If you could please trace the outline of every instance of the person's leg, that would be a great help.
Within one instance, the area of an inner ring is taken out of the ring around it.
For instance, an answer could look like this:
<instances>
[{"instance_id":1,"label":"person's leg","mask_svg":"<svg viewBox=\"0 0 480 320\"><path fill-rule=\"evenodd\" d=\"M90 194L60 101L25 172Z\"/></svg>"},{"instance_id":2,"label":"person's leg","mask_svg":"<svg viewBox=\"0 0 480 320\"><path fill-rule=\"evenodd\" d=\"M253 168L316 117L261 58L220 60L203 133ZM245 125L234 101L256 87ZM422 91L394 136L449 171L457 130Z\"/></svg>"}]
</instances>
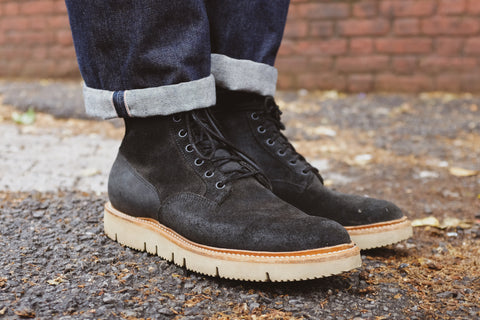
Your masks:
<instances>
[{"instance_id":1,"label":"person's leg","mask_svg":"<svg viewBox=\"0 0 480 320\"><path fill-rule=\"evenodd\" d=\"M215 104L215 85L210 72L209 26L202 0L165 1L161 0L104 1L67 1L78 59L85 81L85 98L89 113L107 118L119 116L125 118L126 132L109 176L108 191L110 202L105 207L104 225L107 236L127 246L157 254L191 270L214 276L259 281L270 279L277 281L316 278L352 269L360 265L359 252L342 226L331 220L309 216L278 198L270 191L268 181L255 164L228 143L219 132L208 110L200 109Z\"/></svg>"},{"instance_id":2,"label":"person's leg","mask_svg":"<svg viewBox=\"0 0 480 320\"><path fill-rule=\"evenodd\" d=\"M216 78L217 90L217 104L213 111L224 136L255 161L271 181L274 193L282 199L311 215L325 217L335 220L346 227L354 241L363 249L382 246L403 240L411 236L412 232L410 224L399 208L387 201L339 193L325 188L321 175L293 147L281 132L284 127L280 120L280 111L272 97L275 91L276 73L273 65L283 32L286 16L288 1L273 2L268 0L244 1L221 1L224 6L216 5L219 1L208 1L207 11L209 16L212 36L212 72Z\"/></svg>"},{"instance_id":3,"label":"person's leg","mask_svg":"<svg viewBox=\"0 0 480 320\"><path fill-rule=\"evenodd\" d=\"M170 114L200 108L209 107L215 103L215 94L214 79L210 71L210 51L209 26L203 1L193 0L174 1L140 0L133 1L125 0L82 1L66 0L80 71L85 82L84 93L86 110L91 115L104 118L123 117L141 117Z\"/></svg>"},{"instance_id":4,"label":"person's leg","mask_svg":"<svg viewBox=\"0 0 480 320\"><path fill-rule=\"evenodd\" d=\"M273 66L282 38L289 4L289 0L270 1L266 0L243 1L227 0L206 0L210 25L212 53L212 73L215 77L217 86L232 90L254 92L264 96L274 95L276 87L277 71Z\"/></svg>"}]
</instances>

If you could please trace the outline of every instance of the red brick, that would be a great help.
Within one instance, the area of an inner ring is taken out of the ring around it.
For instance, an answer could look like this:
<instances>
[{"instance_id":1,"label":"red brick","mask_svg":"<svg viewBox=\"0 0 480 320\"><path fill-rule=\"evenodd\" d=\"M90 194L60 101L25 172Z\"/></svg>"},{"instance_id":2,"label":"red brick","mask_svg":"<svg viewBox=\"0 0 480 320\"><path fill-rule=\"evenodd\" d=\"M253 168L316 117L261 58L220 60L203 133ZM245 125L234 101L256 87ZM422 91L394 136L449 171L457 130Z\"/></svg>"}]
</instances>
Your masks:
<instances>
[{"instance_id":1,"label":"red brick","mask_svg":"<svg viewBox=\"0 0 480 320\"><path fill-rule=\"evenodd\" d=\"M292 56L288 57L278 57L276 60L276 67L280 70L280 74L282 72L303 72L308 70L308 62L306 57L298 56Z\"/></svg>"},{"instance_id":2,"label":"red brick","mask_svg":"<svg viewBox=\"0 0 480 320\"><path fill-rule=\"evenodd\" d=\"M296 42L288 39L284 39L281 43L281 45L278 52L278 56L290 56L296 53Z\"/></svg>"},{"instance_id":3,"label":"red brick","mask_svg":"<svg viewBox=\"0 0 480 320\"><path fill-rule=\"evenodd\" d=\"M19 4L14 2L8 2L4 4L3 5L3 15L7 16L14 15L18 15L19 11Z\"/></svg>"},{"instance_id":4,"label":"red brick","mask_svg":"<svg viewBox=\"0 0 480 320\"><path fill-rule=\"evenodd\" d=\"M432 15L435 9L435 0L391 0L385 1L385 0L380 2L380 11L385 15L396 17L415 17L428 16Z\"/></svg>"},{"instance_id":5,"label":"red brick","mask_svg":"<svg viewBox=\"0 0 480 320\"><path fill-rule=\"evenodd\" d=\"M397 92L414 92L431 91L434 87L432 78L424 75L416 75L402 76L390 74L380 74L376 76L374 90Z\"/></svg>"},{"instance_id":6,"label":"red brick","mask_svg":"<svg viewBox=\"0 0 480 320\"><path fill-rule=\"evenodd\" d=\"M431 19L427 19L422 22L422 32L428 35L470 35L477 34L480 29L480 22L478 18L451 17L436 17Z\"/></svg>"},{"instance_id":7,"label":"red brick","mask_svg":"<svg viewBox=\"0 0 480 320\"><path fill-rule=\"evenodd\" d=\"M288 20L285 28L284 37L287 38L298 38L305 37L308 33L308 22L304 20Z\"/></svg>"},{"instance_id":8,"label":"red brick","mask_svg":"<svg viewBox=\"0 0 480 320\"><path fill-rule=\"evenodd\" d=\"M28 15L33 15L48 14L54 11L55 7L54 8L54 3L50 0L36 0L34 1L22 2L21 5L20 9L21 13Z\"/></svg>"},{"instance_id":9,"label":"red brick","mask_svg":"<svg viewBox=\"0 0 480 320\"><path fill-rule=\"evenodd\" d=\"M460 55L464 42L464 38L437 38L435 41L435 50L434 50L438 55L443 56L455 56Z\"/></svg>"},{"instance_id":10,"label":"red brick","mask_svg":"<svg viewBox=\"0 0 480 320\"><path fill-rule=\"evenodd\" d=\"M67 15L59 15L57 16L53 16L49 17L47 23L48 21L49 26L53 28L70 28L69 24L69 20Z\"/></svg>"},{"instance_id":11,"label":"red brick","mask_svg":"<svg viewBox=\"0 0 480 320\"><path fill-rule=\"evenodd\" d=\"M373 52L373 39L371 38L352 38L350 41L350 45L349 52L352 54L368 54Z\"/></svg>"},{"instance_id":12,"label":"red brick","mask_svg":"<svg viewBox=\"0 0 480 320\"><path fill-rule=\"evenodd\" d=\"M415 57L394 57L392 60L392 69L395 73L402 74L413 74L417 69L417 58Z\"/></svg>"},{"instance_id":13,"label":"red brick","mask_svg":"<svg viewBox=\"0 0 480 320\"><path fill-rule=\"evenodd\" d=\"M383 38L375 40L375 47L377 52L382 53L398 54L419 53L427 53L431 52L432 48L432 39L428 38L421 38L414 37L410 38Z\"/></svg>"},{"instance_id":14,"label":"red brick","mask_svg":"<svg viewBox=\"0 0 480 320\"><path fill-rule=\"evenodd\" d=\"M295 76L290 74L284 73L279 73L278 77L277 84L278 89L283 90L288 90L296 87L296 85Z\"/></svg>"},{"instance_id":15,"label":"red brick","mask_svg":"<svg viewBox=\"0 0 480 320\"><path fill-rule=\"evenodd\" d=\"M21 31L28 30L30 27L30 19L26 17L5 17L0 20L0 30L4 31L5 30L10 30Z\"/></svg>"},{"instance_id":16,"label":"red brick","mask_svg":"<svg viewBox=\"0 0 480 320\"><path fill-rule=\"evenodd\" d=\"M388 69L389 63L389 57L385 56L372 56L368 56L352 57L338 57L336 61L336 70L346 73L352 73L373 72Z\"/></svg>"},{"instance_id":17,"label":"red brick","mask_svg":"<svg viewBox=\"0 0 480 320\"><path fill-rule=\"evenodd\" d=\"M322 19L340 18L344 18L349 16L349 5L345 3L307 3L303 4L299 4L292 7L290 11L292 16L305 18Z\"/></svg>"},{"instance_id":18,"label":"red brick","mask_svg":"<svg viewBox=\"0 0 480 320\"><path fill-rule=\"evenodd\" d=\"M354 36L377 35L382 35L386 34L389 30L389 24L388 20L384 19L376 19L372 20L368 19L366 20L353 20L339 21L337 25L338 31L340 35L349 36Z\"/></svg>"},{"instance_id":19,"label":"red brick","mask_svg":"<svg viewBox=\"0 0 480 320\"><path fill-rule=\"evenodd\" d=\"M467 5L467 9L468 13L473 14L480 14L480 1L476 0L469 0Z\"/></svg>"},{"instance_id":20,"label":"red brick","mask_svg":"<svg viewBox=\"0 0 480 320\"><path fill-rule=\"evenodd\" d=\"M310 24L310 36L315 37L329 37L333 35L333 23L330 21L312 21Z\"/></svg>"},{"instance_id":21,"label":"red brick","mask_svg":"<svg viewBox=\"0 0 480 320\"><path fill-rule=\"evenodd\" d=\"M477 67L477 63L476 58L449 57L428 57L420 60L420 68L428 73L437 73L445 71L466 71L474 69Z\"/></svg>"},{"instance_id":22,"label":"red brick","mask_svg":"<svg viewBox=\"0 0 480 320\"><path fill-rule=\"evenodd\" d=\"M330 39L328 40L316 39L309 41L298 41L296 47L297 53L309 55L341 55L347 53L347 40L343 39Z\"/></svg>"},{"instance_id":23,"label":"red brick","mask_svg":"<svg viewBox=\"0 0 480 320\"><path fill-rule=\"evenodd\" d=\"M419 19L415 18L406 18L404 19L399 19L395 21L394 20L393 30L394 28L394 33L398 35L418 35L420 31L420 23Z\"/></svg>"},{"instance_id":24,"label":"red brick","mask_svg":"<svg viewBox=\"0 0 480 320\"><path fill-rule=\"evenodd\" d=\"M28 31L29 32L15 33L8 35L11 42L15 44L21 44L23 48L35 45L46 45L51 44L55 42L55 38L53 33L38 32Z\"/></svg>"},{"instance_id":25,"label":"red brick","mask_svg":"<svg viewBox=\"0 0 480 320\"><path fill-rule=\"evenodd\" d=\"M56 37L57 43L62 45L67 46L73 45L73 41L71 32L69 31L71 30L59 30L58 32L57 30Z\"/></svg>"},{"instance_id":26,"label":"red brick","mask_svg":"<svg viewBox=\"0 0 480 320\"><path fill-rule=\"evenodd\" d=\"M435 82L435 88L436 90L453 92L457 92L461 91L462 84L462 80L458 73L453 73L455 74L441 74L436 77Z\"/></svg>"},{"instance_id":27,"label":"red brick","mask_svg":"<svg viewBox=\"0 0 480 320\"><path fill-rule=\"evenodd\" d=\"M55 46L49 46L48 50L49 54L49 57L60 58L70 58L74 59L75 55L74 47L72 46L53 45Z\"/></svg>"},{"instance_id":28,"label":"red brick","mask_svg":"<svg viewBox=\"0 0 480 320\"><path fill-rule=\"evenodd\" d=\"M376 16L378 12L378 3L379 2L370 0L371 1L363 1L356 3L353 4L353 16L355 17L366 18Z\"/></svg>"},{"instance_id":29,"label":"red brick","mask_svg":"<svg viewBox=\"0 0 480 320\"><path fill-rule=\"evenodd\" d=\"M47 18L42 18L38 17L40 18L30 19L29 20L29 24L31 29L36 30L43 30L48 28Z\"/></svg>"},{"instance_id":30,"label":"red brick","mask_svg":"<svg viewBox=\"0 0 480 320\"><path fill-rule=\"evenodd\" d=\"M464 51L467 54L471 54L475 55L480 54L480 38L476 37L478 38L470 38L466 40Z\"/></svg>"},{"instance_id":31,"label":"red brick","mask_svg":"<svg viewBox=\"0 0 480 320\"><path fill-rule=\"evenodd\" d=\"M374 82L373 77L372 75L366 74L359 74L357 75L350 75L348 78L347 91L352 92L368 92L372 91Z\"/></svg>"},{"instance_id":32,"label":"red brick","mask_svg":"<svg viewBox=\"0 0 480 320\"><path fill-rule=\"evenodd\" d=\"M466 0L439 0L438 13L443 14L449 15L462 14L466 11L467 7L467 3Z\"/></svg>"},{"instance_id":33,"label":"red brick","mask_svg":"<svg viewBox=\"0 0 480 320\"><path fill-rule=\"evenodd\" d=\"M54 12L57 13L63 14L67 14L67 9L64 0L56 0L54 3Z\"/></svg>"},{"instance_id":34,"label":"red brick","mask_svg":"<svg viewBox=\"0 0 480 320\"><path fill-rule=\"evenodd\" d=\"M334 69L333 68L333 58L329 57L315 57L315 56L310 59L309 68L311 70L313 70L322 72L326 71Z\"/></svg>"},{"instance_id":35,"label":"red brick","mask_svg":"<svg viewBox=\"0 0 480 320\"><path fill-rule=\"evenodd\" d=\"M332 74L326 73L306 73L298 75L297 83L300 88L311 89L329 90L333 89L343 91L345 91L347 83L345 76L341 76L337 74L333 73Z\"/></svg>"},{"instance_id":36,"label":"red brick","mask_svg":"<svg viewBox=\"0 0 480 320\"><path fill-rule=\"evenodd\" d=\"M35 60L41 61L46 59L48 56L48 51L46 47L44 46L39 46L32 49L32 53L31 58Z\"/></svg>"},{"instance_id":37,"label":"red brick","mask_svg":"<svg viewBox=\"0 0 480 320\"><path fill-rule=\"evenodd\" d=\"M473 72L473 73L459 76L461 77L461 90L465 92L479 92L480 90L480 74L477 72Z\"/></svg>"}]
</instances>

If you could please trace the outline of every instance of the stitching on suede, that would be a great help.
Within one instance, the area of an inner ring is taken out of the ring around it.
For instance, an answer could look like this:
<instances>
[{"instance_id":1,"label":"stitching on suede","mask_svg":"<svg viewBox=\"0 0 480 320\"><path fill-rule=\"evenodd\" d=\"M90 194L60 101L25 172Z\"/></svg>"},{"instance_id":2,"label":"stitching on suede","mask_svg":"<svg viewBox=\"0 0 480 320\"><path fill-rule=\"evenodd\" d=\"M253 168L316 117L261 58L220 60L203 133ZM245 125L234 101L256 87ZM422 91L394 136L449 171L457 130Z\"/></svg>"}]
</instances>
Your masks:
<instances>
[{"instance_id":1,"label":"stitching on suede","mask_svg":"<svg viewBox=\"0 0 480 320\"><path fill-rule=\"evenodd\" d=\"M119 158L125 163L128 168L137 179L142 183L155 194L155 196L158 201L159 207L161 207L161 202L158 193L158 189L139 174L130 164L125 158L123 155L119 154Z\"/></svg>"}]
</instances>

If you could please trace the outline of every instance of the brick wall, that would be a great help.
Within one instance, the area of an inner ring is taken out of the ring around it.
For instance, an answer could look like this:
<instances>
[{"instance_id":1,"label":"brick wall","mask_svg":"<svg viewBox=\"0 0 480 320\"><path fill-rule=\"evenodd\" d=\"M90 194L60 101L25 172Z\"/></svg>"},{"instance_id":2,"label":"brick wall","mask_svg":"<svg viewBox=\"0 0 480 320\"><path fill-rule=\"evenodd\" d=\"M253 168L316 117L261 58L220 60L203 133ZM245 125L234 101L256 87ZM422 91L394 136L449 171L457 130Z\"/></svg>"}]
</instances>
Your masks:
<instances>
[{"instance_id":1,"label":"brick wall","mask_svg":"<svg viewBox=\"0 0 480 320\"><path fill-rule=\"evenodd\" d=\"M412 92L438 90L480 92L480 0L292 0L284 40L276 62L280 72L279 88L335 89L352 92L369 91L403 91Z\"/></svg>"},{"instance_id":2,"label":"brick wall","mask_svg":"<svg viewBox=\"0 0 480 320\"><path fill-rule=\"evenodd\" d=\"M305 88L310 89L334 89L353 92L384 91L401 91L412 92L438 90L480 92L480 0L292 0L285 35L277 61L279 72L279 87L283 89ZM64 1L60 0L0 0L0 77L31 77L40 78L45 77L72 78L79 77Z\"/></svg>"},{"instance_id":3,"label":"brick wall","mask_svg":"<svg viewBox=\"0 0 480 320\"><path fill-rule=\"evenodd\" d=\"M32 1L20 0L0 0L0 77L25 78L59 77L78 78L79 74L64 0L36 0Z\"/></svg>"}]
</instances>

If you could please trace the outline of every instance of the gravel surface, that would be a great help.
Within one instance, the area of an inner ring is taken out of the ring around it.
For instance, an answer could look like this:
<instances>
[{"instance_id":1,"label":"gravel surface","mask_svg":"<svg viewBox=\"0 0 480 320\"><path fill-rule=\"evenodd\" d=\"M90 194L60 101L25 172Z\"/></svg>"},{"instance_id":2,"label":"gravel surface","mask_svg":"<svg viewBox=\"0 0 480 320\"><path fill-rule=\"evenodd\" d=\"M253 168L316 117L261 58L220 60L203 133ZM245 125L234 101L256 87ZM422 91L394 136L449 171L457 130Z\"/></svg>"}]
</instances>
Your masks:
<instances>
[{"instance_id":1,"label":"gravel surface","mask_svg":"<svg viewBox=\"0 0 480 320\"><path fill-rule=\"evenodd\" d=\"M17 125L11 120L12 104L23 110L30 106L63 117L79 115L79 84L0 82L0 127L3 137L0 147L0 319L18 319L23 318L54 319L276 319L301 318L324 319L479 319L480 315L480 164L480 98L468 95L426 94L417 96L403 95L362 95L342 96L335 92L313 93L300 92L278 94L290 136L298 149L320 168L328 185L341 191L369 195L393 200L413 219L436 217L442 224L415 228L413 238L393 246L362 252L363 265L361 269L319 280L288 283L255 283L231 281L197 275L151 255L123 247L107 238L102 231L102 207L106 200L105 185L109 167L122 134L118 124L74 119L60 120L39 112L34 126Z\"/></svg>"}]
</instances>

